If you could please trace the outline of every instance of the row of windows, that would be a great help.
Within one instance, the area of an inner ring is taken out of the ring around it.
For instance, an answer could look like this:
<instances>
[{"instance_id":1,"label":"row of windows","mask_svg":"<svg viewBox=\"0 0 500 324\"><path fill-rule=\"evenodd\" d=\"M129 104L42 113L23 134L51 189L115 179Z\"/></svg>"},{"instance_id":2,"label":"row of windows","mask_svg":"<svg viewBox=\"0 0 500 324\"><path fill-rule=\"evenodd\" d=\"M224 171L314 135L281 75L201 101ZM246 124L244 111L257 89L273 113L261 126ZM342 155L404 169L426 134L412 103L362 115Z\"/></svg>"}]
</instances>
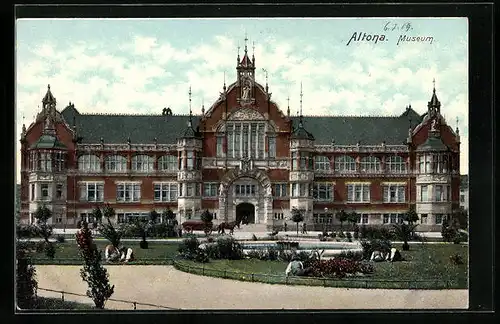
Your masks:
<instances>
[{"instance_id":1,"label":"row of windows","mask_svg":"<svg viewBox=\"0 0 500 324\"><path fill-rule=\"evenodd\" d=\"M49 183L40 183L38 187L39 191L37 191L37 187L36 184L30 184L30 201L39 200L44 200L46 201L51 200L52 195L55 199L63 199L64 197L63 186L62 184L56 184L55 189L55 195L51 194L52 189Z\"/></svg>"},{"instance_id":2,"label":"row of windows","mask_svg":"<svg viewBox=\"0 0 500 324\"><path fill-rule=\"evenodd\" d=\"M150 172L154 171L154 164L155 158L148 155L134 155L131 160L131 170L137 172ZM78 170L86 172L99 172L102 170L99 156L90 154L83 155L78 158ZM127 172L127 157L120 155L112 155L105 158L105 169L109 172ZM171 155L165 155L158 158L158 170L163 171L176 171L183 168L181 161L177 156ZM201 168L201 158L195 156L193 151L187 151L185 159L185 169L190 170L195 170Z\"/></svg>"},{"instance_id":3,"label":"row of windows","mask_svg":"<svg viewBox=\"0 0 500 324\"><path fill-rule=\"evenodd\" d=\"M331 159L326 156L317 156L313 158L312 154L307 155L306 153L298 153L292 152L292 169L312 169L312 163L314 160L314 169L326 171L331 170ZM338 172L353 172L357 171L356 162L356 158L346 155L334 157L334 170ZM380 158L373 156L368 156L360 158L360 172L381 172L381 162ZM406 171L406 163L401 156L388 156L385 160L386 170L394 173Z\"/></svg>"},{"instance_id":4,"label":"row of windows","mask_svg":"<svg viewBox=\"0 0 500 324\"><path fill-rule=\"evenodd\" d=\"M451 201L451 187L448 185L434 185L433 190L427 185L421 185L420 188L420 192L419 201L424 202L433 201L438 202Z\"/></svg>"},{"instance_id":5,"label":"row of windows","mask_svg":"<svg viewBox=\"0 0 500 324\"><path fill-rule=\"evenodd\" d=\"M52 172L63 171L66 167L66 153L61 151L31 151L29 157L29 170L34 171Z\"/></svg>"},{"instance_id":6,"label":"row of windows","mask_svg":"<svg viewBox=\"0 0 500 324\"><path fill-rule=\"evenodd\" d=\"M419 155L418 159L419 173L447 173L450 168L450 161L448 155L438 154L422 154L424 155Z\"/></svg>"},{"instance_id":7,"label":"row of windows","mask_svg":"<svg viewBox=\"0 0 500 324\"><path fill-rule=\"evenodd\" d=\"M183 194L183 186L185 186L185 196L191 197L201 195L200 184L196 183L179 184L175 183L157 183L153 185L154 187L154 201L176 201L180 193ZM138 202L141 198L141 186L137 183L123 183L117 184L116 197L117 201L126 202ZM104 187L103 183L86 182L80 184L80 200L85 201L95 201L102 202L104 199ZM370 202L370 184L347 184L347 202ZM312 196L315 200L328 201L334 201L334 186L330 183L315 183L310 187ZM383 201L396 203L405 201L405 185L388 185L383 187ZM234 184L234 196L256 196L257 192L257 186L253 184ZM302 184L292 183L292 197L308 197L307 184ZM217 190L218 183L205 183L203 189L203 196L208 197L216 197L218 193ZM274 196L283 197L287 195L287 184L274 184Z\"/></svg>"},{"instance_id":8,"label":"row of windows","mask_svg":"<svg viewBox=\"0 0 500 324\"><path fill-rule=\"evenodd\" d=\"M386 213L382 215L382 224L399 224L403 223L404 219L404 213ZM313 222L317 224L332 224L333 222L334 214L316 213L313 216ZM379 214L369 214L361 213L359 215L358 224L370 224L370 215L374 218L381 219ZM434 214L434 222L439 225L443 223L447 219L448 215L444 214ZM428 224L428 214L420 214L420 224ZM276 218L275 215L275 219L281 219L283 218Z\"/></svg>"}]
</instances>

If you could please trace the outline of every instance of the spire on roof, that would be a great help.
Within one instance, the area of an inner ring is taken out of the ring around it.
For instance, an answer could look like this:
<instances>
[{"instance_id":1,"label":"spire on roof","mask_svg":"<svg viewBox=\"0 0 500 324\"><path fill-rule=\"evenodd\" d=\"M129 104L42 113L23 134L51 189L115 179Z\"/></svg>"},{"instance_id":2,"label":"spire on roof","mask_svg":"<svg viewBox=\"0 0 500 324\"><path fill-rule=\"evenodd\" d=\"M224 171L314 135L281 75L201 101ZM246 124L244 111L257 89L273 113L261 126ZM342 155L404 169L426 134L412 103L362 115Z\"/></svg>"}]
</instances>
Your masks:
<instances>
[{"instance_id":1,"label":"spire on roof","mask_svg":"<svg viewBox=\"0 0 500 324\"><path fill-rule=\"evenodd\" d=\"M192 115L191 100L192 102L191 97L191 93L192 95L191 89L191 85L189 88L189 127L192 127Z\"/></svg>"},{"instance_id":2,"label":"spire on roof","mask_svg":"<svg viewBox=\"0 0 500 324\"><path fill-rule=\"evenodd\" d=\"M226 83L225 74L225 70L223 73L223 91L226 92Z\"/></svg>"},{"instance_id":3,"label":"spire on roof","mask_svg":"<svg viewBox=\"0 0 500 324\"><path fill-rule=\"evenodd\" d=\"M435 83L435 79L433 79L433 93L431 99L428 103L428 109L429 117L432 117L439 113L440 113L440 108L441 104L438 99L436 93Z\"/></svg>"},{"instance_id":4,"label":"spire on roof","mask_svg":"<svg viewBox=\"0 0 500 324\"><path fill-rule=\"evenodd\" d=\"M289 101L290 103L290 98L288 95L287 100L287 115L289 118L290 114L290 108Z\"/></svg>"},{"instance_id":5,"label":"spire on roof","mask_svg":"<svg viewBox=\"0 0 500 324\"><path fill-rule=\"evenodd\" d=\"M459 133L459 118L457 115L456 120L456 134L458 137Z\"/></svg>"},{"instance_id":6,"label":"spire on roof","mask_svg":"<svg viewBox=\"0 0 500 324\"><path fill-rule=\"evenodd\" d=\"M248 38L247 37L247 33L245 30L245 40L244 38L245 44L245 49L244 50L246 55L247 53L247 44Z\"/></svg>"},{"instance_id":7,"label":"spire on roof","mask_svg":"<svg viewBox=\"0 0 500 324\"><path fill-rule=\"evenodd\" d=\"M203 116L205 113L204 102L204 98L202 98L202 106L201 111Z\"/></svg>"},{"instance_id":8,"label":"spire on roof","mask_svg":"<svg viewBox=\"0 0 500 324\"><path fill-rule=\"evenodd\" d=\"M299 114L300 120L300 124L302 124L302 117L303 117L302 113L302 109L303 95L302 86L302 82L301 80L300 87L300 116Z\"/></svg>"},{"instance_id":9,"label":"spire on roof","mask_svg":"<svg viewBox=\"0 0 500 324\"><path fill-rule=\"evenodd\" d=\"M56 100L52 93L51 92L50 88L50 84L48 84L47 89L47 91L45 95L42 100L43 105L45 106L49 104L56 104Z\"/></svg>"}]
</instances>

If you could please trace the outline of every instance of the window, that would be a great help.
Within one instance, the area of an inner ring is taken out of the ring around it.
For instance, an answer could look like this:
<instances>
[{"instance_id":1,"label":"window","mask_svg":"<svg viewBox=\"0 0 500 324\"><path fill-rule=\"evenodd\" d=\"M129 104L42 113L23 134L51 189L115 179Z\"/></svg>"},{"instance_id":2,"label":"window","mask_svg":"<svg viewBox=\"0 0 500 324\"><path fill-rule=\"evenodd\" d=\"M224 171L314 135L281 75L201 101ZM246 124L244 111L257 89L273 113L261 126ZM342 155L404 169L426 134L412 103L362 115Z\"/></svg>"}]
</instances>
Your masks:
<instances>
[{"instance_id":1,"label":"window","mask_svg":"<svg viewBox=\"0 0 500 324\"><path fill-rule=\"evenodd\" d=\"M271 136L269 137L268 138L268 149L269 147L268 155L271 159L272 158L276 157L276 137Z\"/></svg>"},{"instance_id":2,"label":"window","mask_svg":"<svg viewBox=\"0 0 500 324\"><path fill-rule=\"evenodd\" d=\"M466 195L462 194L460 196L460 202L463 203L465 202L465 196Z\"/></svg>"},{"instance_id":3,"label":"window","mask_svg":"<svg viewBox=\"0 0 500 324\"><path fill-rule=\"evenodd\" d=\"M421 185L421 190L420 201L425 202L429 201L428 200L428 187L427 185L423 185L422 187Z\"/></svg>"},{"instance_id":4,"label":"window","mask_svg":"<svg viewBox=\"0 0 500 324\"><path fill-rule=\"evenodd\" d=\"M106 163L106 170L109 172L126 172L127 168L127 158L121 155L109 155L111 156L107 156L105 161Z\"/></svg>"},{"instance_id":5,"label":"window","mask_svg":"<svg viewBox=\"0 0 500 324\"><path fill-rule=\"evenodd\" d=\"M348 186L347 184L348 197L347 201L350 202L369 202L370 200L370 184L349 184Z\"/></svg>"},{"instance_id":6,"label":"window","mask_svg":"<svg viewBox=\"0 0 500 324\"><path fill-rule=\"evenodd\" d=\"M140 172L150 172L154 170L154 161L153 157L146 155L136 155L132 157L132 163L131 167L133 171Z\"/></svg>"},{"instance_id":7,"label":"window","mask_svg":"<svg viewBox=\"0 0 500 324\"><path fill-rule=\"evenodd\" d=\"M435 201L438 202L444 201L443 192L443 186L441 185L436 185L435 188Z\"/></svg>"},{"instance_id":8,"label":"window","mask_svg":"<svg viewBox=\"0 0 500 324\"><path fill-rule=\"evenodd\" d=\"M122 224L125 223L125 214L123 213L117 213L117 222L118 224Z\"/></svg>"},{"instance_id":9,"label":"window","mask_svg":"<svg viewBox=\"0 0 500 324\"><path fill-rule=\"evenodd\" d=\"M58 214L56 217L56 219L55 219L57 224L61 224L62 222L62 215Z\"/></svg>"},{"instance_id":10,"label":"window","mask_svg":"<svg viewBox=\"0 0 500 324\"><path fill-rule=\"evenodd\" d=\"M141 191L140 184L136 183L119 183L121 184L117 184L117 199L115 200L122 202L135 202L140 201L141 195Z\"/></svg>"},{"instance_id":11,"label":"window","mask_svg":"<svg viewBox=\"0 0 500 324\"><path fill-rule=\"evenodd\" d=\"M308 157L308 153L303 152L299 152L299 166L300 170L307 170L307 168L308 162L307 164Z\"/></svg>"},{"instance_id":12,"label":"window","mask_svg":"<svg viewBox=\"0 0 500 324\"><path fill-rule=\"evenodd\" d=\"M443 223L443 214L436 214L435 217L435 223L438 224L438 225Z\"/></svg>"},{"instance_id":13,"label":"window","mask_svg":"<svg viewBox=\"0 0 500 324\"><path fill-rule=\"evenodd\" d=\"M51 154L52 153L43 151L39 153L38 166L37 170L38 169L40 171L45 171L49 172L52 171L52 163Z\"/></svg>"},{"instance_id":14,"label":"window","mask_svg":"<svg viewBox=\"0 0 500 324\"><path fill-rule=\"evenodd\" d=\"M451 201L451 187L452 186L448 185L446 187L446 197L447 201Z\"/></svg>"},{"instance_id":15,"label":"window","mask_svg":"<svg viewBox=\"0 0 500 324\"><path fill-rule=\"evenodd\" d=\"M355 159L349 156L345 155L341 156L339 156L335 158L335 163L334 161L335 167L335 171L340 172L352 172L356 171L356 163Z\"/></svg>"},{"instance_id":16,"label":"window","mask_svg":"<svg viewBox=\"0 0 500 324\"><path fill-rule=\"evenodd\" d=\"M187 164L186 163L187 170L194 170L194 152L192 151L188 151L186 152Z\"/></svg>"},{"instance_id":17,"label":"window","mask_svg":"<svg viewBox=\"0 0 500 324\"><path fill-rule=\"evenodd\" d=\"M402 214L398 214L397 218L398 224L402 224L404 220L404 215Z\"/></svg>"},{"instance_id":18,"label":"window","mask_svg":"<svg viewBox=\"0 0 500 324\"><path fill-rule=\"evenodd\" d=\"M425 172L425 156L423 155L419 155L418 159L419 161L419 172L420 174L424 174Z\"/></svg>"},{"instance_id":19,"label":"window","mask_svg":"<svg viewBox=\"0 0 500 324\"><path fill-rule=\"evenodd\" d=\"M301 183L300 182L299 187L300 193L299 191L300 197L305 197L307 196L306 185L307 184Z\"/></svg>"},{"instance_id":20,"label":"window","mask_svg":"<svg viewBox=\"0 0 500 324\"><path fill-rule=\"evenodd\" d=\"M138 219L148 219L149 215L148 214L150 213L134 212L131 212L127 213L117 213L117 222L120 224L127 223L131 223Z\"/></svg>"},{"instance_id":21,"label":"window","mask_svg":"<svg viewBox=\"0 0 500 324\"><path fill-rule=\"evenodd\" d=\"M186 195L187 197L191 197L195 196L195 184L193 183L187 183L186 186L187 191Z\"/></svg>"},{"instance_id":22,"label":"window","mask_svg":"<svg viewBox=\"0 0 500 324\"><path fill-rule=\"evenodd\" d=\"M368 224L368 214L362 214L361 221L362 224Z\"/></svg>"},{"instance_id":23,"label":"window","mask_svg":"<svg viewBox=\"0 0 500 324\"><path fill-rule=\"evenodd\" d=\"M282 213L274 213L274 219L277 220L283 220L284 218L284 214Z\"/></svg>"},{"instance_id":24,"label":"window","mask_svg":"<svg viewBox=\"0 0 500 324\"><path fill-rule=\"evenodd\" d=\"M299 187L297 183L293 183L292 186L292 196L295 197L299 197Z\"/></svg>"},{"instance_id":25,"label":"window","mask_svg":"<svg viewBox=\"0 0 500 324\"><path fill-rule=\"evenodd\" d=\"M329 201L333 200L333 187L331 183L314 183L313 186L313 198L316 200L320 200Z\"/></svg>"},{"instance_id":26,"label":"window","mask_svg":"<svg viewBox=\"0 0 500 324\"><path fill-rule=\"evenodd\" d=\"M397 220L397 214L390 214L390 223L392 224L396 224Z\"/></svg>"},{"instance_id":27,"label":"window","mask_svg":"<svg viewBox=\"0 0 500 324\"><path fill-rule=\"evenodd\" d=\"M97 155L85 154L87 155L83 155L78 158L78 167L80 171L87 172L100 172L101 170L101 164L100 159Z\"/></svg>"},{"instance_id":28,"label":"window","mask_svg":"<svg viewBox=\"0 0 500 324\"><path fill-rule=\"evenodd\" d=\"M292 170L297 170L298 168L297 152L291 152L292 168Z\"/></svg>"},{"instance_id":29,"label":"window","mask_svg":"<svg viewBox=\"0 0 500 324\"><path fill-rule=\"evenodd\" d=\"M91 182L83 182L81 183L80 184L80 200L83 201L101 202L105 200L103 198L104 190L104 185L103 183Z\"/></svg>"},{"instance_id":30,"label":"window","mask_svg":"<svg viewBox=\"0 0 500 324\"><path fill-rule=\"evenodd\" d=\"M287 195L287 185L286 183L283 183L279 184L274 184L274 196L277 197L286 197Z\"/></svg>"},{"instance_id":31,"label":"window","mask_svg":"<svg viewBox=\"0 0 500 324\"><path fill-rule=\"evenodd\" d=\"M31 192L30 198L32 199L30 199L31 201L35 200L35 184L30 184Z\"/></svg>"},{"instance_id":32,"label":"window","mask_svg":"<svg viewBox=\"0 0 500 324\"><path fill-rule=\"evenodd\" d=\"M164 170L177 171L179 168L179 160L177 156L173 155L163 155L165 156L161 156L158 160L158 169L160 170Z\"/></svg>"},{"instance_id":33,"label":"window","mask_svg":"<svg viewBox=\"0 0 500 324\"><path fill-rule=\"evenodd\" d=\"M155 183L154 186L154 201L176 201L178 196L177 193L177 187L178 189L177 183Z\"/></svg>"},{"instance_id":34,"label":"window","mask_svg":"<svg viewBox=\"0 0 500 324\"><path fill-rule=\"evenodd\" d=\"M432 155L428 154L426 154L425 157L425 173L431 173L432 171Z\"/></svg>"},{"instance_id":35,"label":"window","mask_svg":"<svg viewBox=\"0 0 500 324\"><path fill-rule=\"evenodd\" d=\"M446 173L448 168L448 156L446 155L440 154L436 154L438 155L434 155L435 160L434 167L434 171L438 173Z\"/></svg>"},{"instance_id":36,"label":"window","mask_svg":"<svg viewBox=\"0 0 500 324\"><path fill-rule=\"evenodd\" d=\"M158 160L158 169L162 171L168 170L171 171L177 171L178 169L178 161L177 156L171 155L163 155L165 156L161 156Z\"/></svg>"},{"instance_id":37,"label":"window","mask_svg":"<svg viewBox=\"0 0 500 324\"><path fill-rule=\"evenodd\" d=\"M389 223L389 219L390 215L388 214L383 214L383 224L387 224Z\"/></svg>"},{"instance_id":38,"label":"window","mask_svg":"<svg viewBox=\"0 0 500 324\"><path fill-rule=\"evenodd\" d=\"M429 215L425 214L421 214L420 221L421 219L421 224L427 224L427 216Z\"/></svg>"},{"instance_id":39,"label":"window","mask_svg":"<svg viewBox=\"0 0 500 324\"><path fill-rule=\"evenodd\" d=\"M394 203L399 202L404 202L405 200L405 186L403 185L384 185L383 188L383 201L386 202L390 202Z\"/></svg>"},{"instance_id":40,"label":"window","mask_svg":"<svg viewBox=\"0 0 500 324\"><path fill-rule=\"evenodd\" d=\"M204 183L204 192L203 196L206 197L215 197L217 196L218 184L216 183Z\"/></svg>"},{"instance_id":41,"label":"window","mask_svg":"<svg viewBox=\"0 0 500 324\"><path fill-rule=\"evenodd\" d=\"M253 158L264 158L266 125L265 123L247 122L226 122L227 144L227 156L233 158L239 158L245 156ZM270 136L268 139L269 150L268 151L271 157L271 144L274 144L274 155L276 151L275 146L275 138L273 143L269 142Z\"/></svg>"},{"instance_id":42,"label":"window","mask_svg":"<svg viewBox=\"0 0 500 324\"><path fill-rule=\"evenodd\" d=\"M94 218L92 214L93 213L81 213L80 215L80 219L83 221L88 222L86 223L90 224L94 222Z\"/></svg>"},{"instance_id":43,"label":"window","mask_svg":"<svg viewBox=\"0 0 500 324\"><path fill-rule=\"evenodd\" d=\"M222 157L223 155L223 151L224 137L222 136L217 136L216 143L216 153L217 157Z\"/></svg>"},{"instance_id":44,"label":"window","mask_svg":"<svg viewBox=\"0 0 500 324\"><path fill-rule=\"evenodd\" d=\"M65 167L65 153L63 152L56 152L54 153L55 157L55 160L54 171L63 171Z\"/></svg>"},{"instance_id":45,"label":"window","mask_svg":"<svg viewBox=\"0 0 500 324\"><path fill-rule=\"evenodd\" d=\"M56 187L56 198L61 199L62 197L63 185L61 184L57 184Z\"/></svg>"},{"instance_id":46,"label":"window","mask_svg":"<svg viewBox=\"0 0 500 324\"><path fill-rule=\"evenodd\" d=\"M315 161L315 170L330 170L330 159L326 156L316 156Z\"/></svg>"},{"instance_id":47,"label":"window","mask_svg":"<svg viewBox=\"0 0 500 324\"><path fill-rule=\"evenodd\" d=\"M47 184L41 184L41 196L42 200L48 200L49 198L49 185Z\"/></svg>"},{"instance_id":48,"label":"window","mask_svg":"<svg viewBox=\"0 0 500 324\"><path fill-rule=\"evenodd\" d=\"M237 196L255 196L257 193L256 189L257 191L256 185L252 184L235 184L234 187L234 195Z\"/></svg>"},{"instance_id":49,"label":"window","mask_svg":"<svg viewBox=\"0 0 500 324\"><path fill-rule=\"evenodd\" d=\"M368 172L368 173L381 171L380 170L380 159L374 156L366 156L361 159L360 167L362 172Z\"/></svg>"},{"instance_id":50,"label":"window","mask_svg":"<svg viewBox=\"0 0 500 324\"><path fill-rule=\"evenodd\" d=\"M386 171L393 173L401 173L406 171L406 165L403 158L400 156L389 156L386 160Z\"/></svg>"}]
</instances>

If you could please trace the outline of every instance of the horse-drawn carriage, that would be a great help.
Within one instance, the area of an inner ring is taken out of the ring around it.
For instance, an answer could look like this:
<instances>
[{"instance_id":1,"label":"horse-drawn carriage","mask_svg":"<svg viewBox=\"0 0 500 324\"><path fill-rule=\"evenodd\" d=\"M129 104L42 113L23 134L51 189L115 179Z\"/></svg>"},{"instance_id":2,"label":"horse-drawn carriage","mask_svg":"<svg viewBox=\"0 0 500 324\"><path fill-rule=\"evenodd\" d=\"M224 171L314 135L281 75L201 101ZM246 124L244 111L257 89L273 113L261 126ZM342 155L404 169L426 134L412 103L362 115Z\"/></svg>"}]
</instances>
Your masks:
<instances>
[{"instance_id":1,"label":"horse-drawn carriage","mask_svg":"<svg viewBox=\"0 0 500 324\"><path fill-rule=\"evenodd\" d=\"M182 226L183 230L188 233L191 233L196 230L199 231L203 231L208 235L212 233L213 229L213 224L214 223L210 222L207 223L200 220L188 220L184 222L183 221Z\"/></svg>"}]
</instances>

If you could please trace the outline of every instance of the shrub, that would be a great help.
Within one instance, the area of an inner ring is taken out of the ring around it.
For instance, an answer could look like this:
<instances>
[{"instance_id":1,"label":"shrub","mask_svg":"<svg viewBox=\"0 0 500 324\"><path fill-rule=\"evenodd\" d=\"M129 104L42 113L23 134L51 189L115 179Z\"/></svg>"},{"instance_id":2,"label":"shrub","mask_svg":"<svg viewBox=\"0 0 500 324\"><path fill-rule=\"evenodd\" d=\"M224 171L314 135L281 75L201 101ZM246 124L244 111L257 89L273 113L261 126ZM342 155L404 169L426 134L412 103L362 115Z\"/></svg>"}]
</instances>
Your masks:
<instances>
[{"instance_id":1,"label":"shrub","mask_svg":"<svg viewBox=\"0 0 500 324\"><path fill-rule=\"evenodd\" d=\"M367 232L367 227L365 225L361 225L359 228L359 238L366 238Z\"/></svg>"},{"instance_id":2,"label":"shrub","mask_svg":"<svg viewBox=\"0 0 500 324\"><path fill-rule=\"evenodd\" d=\"M460 265L464 264L464 262L463 258L460 254L456 253L450 256L450 261L455 265Z\"/></svg>"},{"instance_id":3,"label":"shrub","mask_svg":"<svg viewBox=\"0 0 500 324\"><path fill-rule=\"evenodd\" d=\"M144 240L141 240L139 244L141 249L148 249L148 242Z\"/></svg>"},{"instance_id":4,"label":"shrub","mask_svg":"<svg viewBox=\"0 0 500 324\"><path fill-rule=\"evenodd\" d=\"M64 235L59 234L58 236L57 234L56 241L59 243L63 243L65 242L65 238Z\"/></svg>"},{"instance_id":5,"label":"shrub","mask_svg":"<svg viewBox=\"0 0 500 324\"><path fill-rule=\"evenodd\" d=\"M217 245L218 244L206 244L205 251L208 257L208 258L215 259L220 259L219 249Z\"/></svg>"},{"instance_id":6,"label":"shrub","mask_svg":"<svg viewBox=\"0 0 500 324\"><path fill-rule=\"evenodd\" d=\"M369 259L374 251L380 251L384 253L386 253L390 252L392 246L390 241L388 240L373 239L371 240L362 240L361 243L363 250L363 259Z\"/></svg>"},{"instance_id":7,"label":"shrub","mask_svg":"<svg viewBox=\"0 0 500 324\"><path fill-rule=\"evenodd\" d=\"M16 292L17 306L22 309L32 309L35 303L35 298L38 285L36 278L36 271L29 257L24 250L20 249L20 247L16 246L18 250L17 253L16 276Z\"/></svg>"},{"instance_id":8,"label":"shrub","mask_svg":"<svg viewBox=\"0 0 500 324\"><path fill-rule=\"evenodd\" d=\"M214 238L212 237L208 237L207 240L208 243L213 243L214 242Z\"/></svg>"},{"instance_id":9,"label":"shrub","mask_svg":"<svg viewBox=\"0 0 500 324\"><path fill-rule=\"evenodd\" d=\"M219 249L220 258L225 259L234 260L243 259L243 250L242 245L238 242L231 236L222 236L217 239L217 245Z\"/></svg>"},{"instance_id":10,"label":"shrub","mask_svg":"<svg viewBox=\"0 0 500 324\"><path fill-rule=\"evenodd\" d=\"M346 232L346 238L348 239L352 239L352 235L351 232Z\"/></svg>"},{"instance_id":11,"label":"shrub","mask_svg":"<svg viewBox=\"0 0 500 324\"><path fill-rule=\"evenodd\" d=\"M285 262L290 262L296 255L297 254L293 251L287 250L278 250L278 260Z\"/></svg>"},{"instance_id":12,"label":"shrub","mask_svg":"<svg viewBox=\"0 0 500 324\"><path fill-rule=\"evenodd\" d=\"M262 257L261 257L263 253L261 253L266 251L258 250L251 250L247 252L247 257L251 259L257 259L262 260Z\"/></svg>"},{"instance_id":13,"label":"shrub","mask_svg":"<svg viewBox=\"0 0 500 324\"><path fill-rule=\"evenodd\" d=\"M341 231L338 233L338 237L342 239L346 237L343 231Z\"/></svg>"},{"instance_id":14,"label":"shrub","mask_svg":"<svg viewBox=\"0 0 500 324\"><path fill-rule=\"evenodd\" d=\"M336 232L332 232L331 234L330 232L330 236L333 238L336 238L337 234Z\"/></svg>"},{"instance_id":15,"label":"shrub","mask_svg":"<svg viewBox=\"0 0 500 324\"><path fill-rule=\"evenodd\" d=\"M359 261L363 260L363 252L361 251L354 251L348 250L346 251L342 251L339 255L340 258L342 258L354 260Z\"/></svg>"},{"instance_id":16,"label":"shrub","mask_svg":"<svg viewBox=\"0 0 500 324\"><path fill-rule=\"evenodd\" d=\"M344 278L348 274L355 274L359 272L364 273L373 273L374 269L373 265L353 260L342 258L333 258L335 259L323 260L316 260L311 263L311 272L313 276L318 277L333 277Z\"/></svg>"},{"instance_id":17,"label":"shrub","mask_svg":"<svg viewBox=\"0 0 500 324\"><path fill-rule=\"evenodd\" d=\"M279 254L279 250L277 248L273 247L268 247L266 251L267 253L267 260L270 261L274 261L278 260Z\"/></svg>"},{"instance_id":18,"label":"shrub","mask_svg":"<svg viewBox=\"0 0 500 324\"><path fill-rule=\"evenodd\" d=\"M327 231L325 230L323 230L322 235L323 237L327 237L328 235Z\"/></svg>"},{"instance_id":19,"label":"shrub","mask_svg":"<svg viewBox=\"0 0 500 324\"><path fill-rule=\"evenodd\" d=\"M185 238L179 246L178 251L181 257L188 259L194 259L198 248L199 246L199 242L197 238L194 236L190 235L186 238Z\"/></svg>"}]
</instances>

